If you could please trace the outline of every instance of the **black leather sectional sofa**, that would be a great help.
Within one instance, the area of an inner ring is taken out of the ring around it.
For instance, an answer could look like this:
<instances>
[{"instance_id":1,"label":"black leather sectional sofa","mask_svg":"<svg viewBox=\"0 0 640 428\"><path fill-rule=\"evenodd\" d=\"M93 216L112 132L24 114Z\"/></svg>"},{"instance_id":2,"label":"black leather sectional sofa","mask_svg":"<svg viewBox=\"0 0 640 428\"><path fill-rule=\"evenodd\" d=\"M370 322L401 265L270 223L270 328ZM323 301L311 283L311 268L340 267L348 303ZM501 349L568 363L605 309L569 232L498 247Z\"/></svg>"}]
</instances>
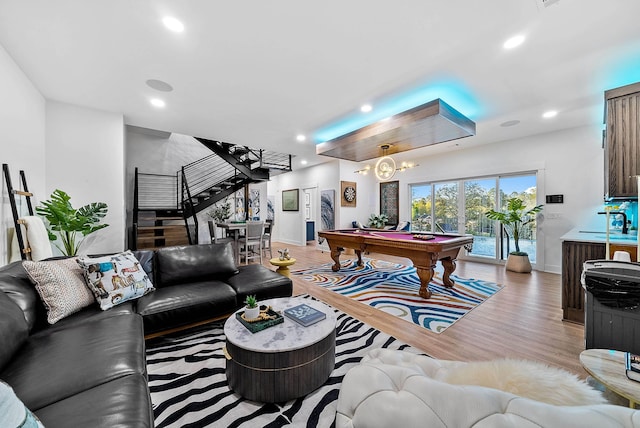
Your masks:
<instances>
[{"instance_id":1,"label":"black leather sectional sofa","mask_svg":"<svg viewBox=\"0 0 640 428\"><path fill-rule=\"evenodd\" d=\"M161 248L155 251L139 251L134 253L157 289L137 300L125 302L104 312L95 304L52 325L46 323L46 311L22 264L18 262L0 268L0 379L10 385L24 404L40 418L46 427L153 427L152 405L147 384L145 356L145 335L182 327L227 315L240 307L248 294L255 294L260 299L291 296L292 281L258 264L236 267L230 243Z\"/></svg>"}]
</instances>

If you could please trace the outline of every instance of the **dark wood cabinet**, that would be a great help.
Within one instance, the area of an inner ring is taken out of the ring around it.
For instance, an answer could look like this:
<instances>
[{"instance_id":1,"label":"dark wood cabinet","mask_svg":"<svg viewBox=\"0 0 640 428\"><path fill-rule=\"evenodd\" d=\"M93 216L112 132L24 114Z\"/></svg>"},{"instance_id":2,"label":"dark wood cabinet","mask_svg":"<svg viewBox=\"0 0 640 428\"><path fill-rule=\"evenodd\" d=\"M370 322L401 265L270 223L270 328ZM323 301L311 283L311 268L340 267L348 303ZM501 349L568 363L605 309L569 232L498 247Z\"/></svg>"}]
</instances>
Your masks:
<instances>
[{"instance_id":1,"label":"dark wood cabinet","mask_svg":"<svg viewBox=\"0 0 640 428\"><path fill-rule=\"evenodd\" d=\"M605 197L638 197L638 192L636 175L640 174L640 82L611 90L605 92L605 102L606 106L605 115L606 132L605 143Z\"/></svg>"},{"instance_id":2,"label":"dark wood cabinet","mask_svg":"<svg viewBox=\"0 0 640 428\"><path fill-rule=\"evenodd\" d=\"M605 243L595 243L571 241L564 241L562 245L562 298L563 320L580 323L584 323L584 315L585 295L580 281L583 268L583 263L588 260L605 259Z\"/></svg>"}]
</instances>

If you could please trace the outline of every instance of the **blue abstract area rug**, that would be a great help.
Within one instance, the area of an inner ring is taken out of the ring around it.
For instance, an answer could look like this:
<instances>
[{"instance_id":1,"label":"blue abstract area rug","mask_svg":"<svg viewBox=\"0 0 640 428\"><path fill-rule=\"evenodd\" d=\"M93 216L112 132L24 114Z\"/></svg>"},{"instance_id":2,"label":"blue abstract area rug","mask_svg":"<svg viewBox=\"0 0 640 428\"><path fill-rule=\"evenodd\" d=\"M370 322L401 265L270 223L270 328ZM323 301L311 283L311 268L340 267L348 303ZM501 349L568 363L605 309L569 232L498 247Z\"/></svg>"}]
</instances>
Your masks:
<instances>
[{"instance_id":1,"label":"blue abstract area rug","mask_svg":"<svg viewBox=\"0 0 640 428\"><path fill-rule=\"evenodd\" d=\"M418 294L420 283L415 267L380 260L363 258L363 266L357 266L357 259L342 261L340 272L334 272L330 269L333 263L291 272L307 281L321 286L428 329L436 333L441 333L473 309L504 287L492 282L450 275L456 285L452 288L446 288L442 282L442 268L438 262L434 277L429 286L433 294L430 299L423 299Z\"/></svg>"}]
</instances>

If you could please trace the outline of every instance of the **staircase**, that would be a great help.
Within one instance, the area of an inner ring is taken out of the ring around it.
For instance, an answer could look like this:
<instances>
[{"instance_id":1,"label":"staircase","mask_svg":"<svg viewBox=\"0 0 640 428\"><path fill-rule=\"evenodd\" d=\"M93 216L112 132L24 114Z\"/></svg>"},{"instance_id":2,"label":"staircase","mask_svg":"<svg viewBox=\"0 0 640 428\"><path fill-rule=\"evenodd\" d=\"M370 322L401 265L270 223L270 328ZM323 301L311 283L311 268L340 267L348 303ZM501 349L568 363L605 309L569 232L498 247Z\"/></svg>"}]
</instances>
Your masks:
<instances>
[{"instance_id":1,"label":"staircase","mask_svg":"<svg viewBox=\"0 0 640 428\"><path fill-rule=\"evenodd\" d=\"M185 166L174 175L165 175L141 173L135 168L133 227L130 241L132 249L154 249L164 246L194 244L198 243L198 220L196 214L252 183L268 180L271 174L287 171L291 171L291 156L262 150L257 150L212 140L196 138L201 143L212 150L213 154Z\"/></svg>"}]
</instances>

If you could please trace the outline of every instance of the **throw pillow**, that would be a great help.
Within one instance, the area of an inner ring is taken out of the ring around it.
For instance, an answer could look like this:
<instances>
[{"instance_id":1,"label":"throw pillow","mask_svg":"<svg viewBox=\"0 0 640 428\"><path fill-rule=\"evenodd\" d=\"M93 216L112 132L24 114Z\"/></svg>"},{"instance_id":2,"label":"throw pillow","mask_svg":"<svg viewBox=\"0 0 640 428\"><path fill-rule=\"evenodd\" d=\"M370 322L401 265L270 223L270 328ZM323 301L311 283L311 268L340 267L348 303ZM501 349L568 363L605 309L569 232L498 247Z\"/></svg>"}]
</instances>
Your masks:
<instances>
[{"instance_id":1,"label":"throw pillow","mask_svg":"<svg viewBox=\"0 0 640 428\"><path fill-rule=\"evenodd\" d=\"M43 428L42 424L39 420L22 402L15 394L12 388L4 382L0 381L0 426L4 428Z\"/></svg>"},{"instance_id":2,"label":"throw pillow","mask_svg":"<svg viewBox=\"0 0 640 428\"><path fill-rule=\"evenodd\" d=\"M126 301L139 298L155 289L147 274L131 251L126 251L122 253L100 257L80 257L77 262L82 268L86 283L93 293L102 310L106 310Z\"/></svg>"},{"instance_id":3,"label":"throw pillow","mask_svg":"<svg viewBox=\"0 0 640 428\"><path fill-rule=\"evenodd\" d=\"M52 324L92 304L95 300L92 294L85 285L82 270L78 265L75 258L35 262L31 261L23 261L23 266L34 284L47 311L47 321Z\"/></svg>"}]
</instances>

